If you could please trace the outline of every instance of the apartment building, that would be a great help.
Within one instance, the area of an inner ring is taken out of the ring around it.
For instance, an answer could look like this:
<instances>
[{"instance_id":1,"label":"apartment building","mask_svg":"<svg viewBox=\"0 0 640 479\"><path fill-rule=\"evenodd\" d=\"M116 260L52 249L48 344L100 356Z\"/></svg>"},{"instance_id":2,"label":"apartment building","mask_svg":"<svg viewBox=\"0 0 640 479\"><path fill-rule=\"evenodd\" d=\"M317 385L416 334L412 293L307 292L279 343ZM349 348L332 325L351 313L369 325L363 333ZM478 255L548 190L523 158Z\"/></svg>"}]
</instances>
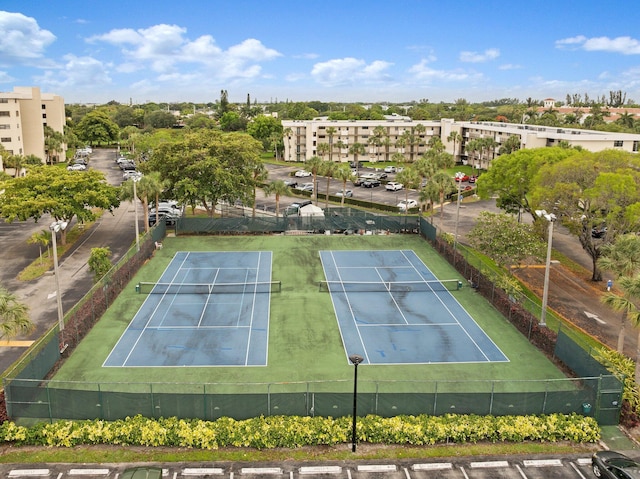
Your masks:
<instances>
[{"instance_id":1,"label":"apartment building","mask_svg":"<svg viewBox=\"0 0 640 479\"><path fill-rule=\"evenodd\" d=\"M55 131L63 133L65 122L65 107L63 98L57 95L48 93L42 93L38 87L14 87L13 92L0 92L0 143L10 154L27 156L33 154L45 162L47 158L47 152L45 147L44 126L49 126ZM64 151L56 153L64 159Z\"/></svg>"},{"instance_id":2,"label":"apartment building","mask_svg":"<svg viewBox=\"0 0 640 479\"><path fill-rule=\"evenodd\" d=\"M472 165L479 169L486 169L499 153L501 145L511 136L517 137L521 148L535 148L556 146L565 143L571 146L580 146L586 150L595 152L607 149L617 149L637 153L640 149L640 134L614 133L588 130L495 122L458 122L452 119L444 119L433 121L414 121L407 117L392 115L380 121L370 120L329 120L325 117L311 120L283 120L285 161L305 161L314 156L343 162L356 160L376 162L393 161L394 153L401 153L407 162L412 162L425 152L432 137L439 136L447 152L453 155L456 161ZM471 140L492 139L491 146L485 150L471 150ZM364 154L362 149L352 147L356 143L364 147Z\"/></svg>"}]
</instances>

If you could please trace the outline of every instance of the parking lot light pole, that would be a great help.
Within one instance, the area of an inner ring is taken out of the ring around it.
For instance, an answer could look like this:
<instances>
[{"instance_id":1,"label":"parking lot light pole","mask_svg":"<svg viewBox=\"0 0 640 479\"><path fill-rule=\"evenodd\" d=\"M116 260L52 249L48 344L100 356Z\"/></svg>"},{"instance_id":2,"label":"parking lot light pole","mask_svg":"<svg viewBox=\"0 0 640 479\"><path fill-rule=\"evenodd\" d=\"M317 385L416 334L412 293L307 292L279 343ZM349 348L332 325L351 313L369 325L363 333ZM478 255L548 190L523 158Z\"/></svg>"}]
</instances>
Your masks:
<instances>
[{"instance_id":1,"label":"parking lot light pole","mask_svg":"<svg viewBox=\"0 0 640 479\"><path fill-rule=\"evenodd\" d=\"M544 282L543 291L542 308L539 326L546 327L546 318L550 271L550 267L552 248L553 228L556 217L554 214L550 214L543 210L536 210L535 212L538 217L543 218L548 221L548 238L547 245L546 264Z\"/></svg>"},{"instance_id":2,"label":"parking lot light pole","mask_svg":"<svg viewBox=\"0 0 640 479\"><path fill-rule=\"evenodd\" d=\"M137 206L138 202L136 184L139 179L140 178L134 177L132 178L133 184L133 195L135 222L135 229L136 249L139 253L140 250L139 233L139 227L138 210Z\"/></svg>"},{"instance_id":3,"label":"parking lot light pole","mask_svg":"<svg viewBox=\"0 0 640 479\"><path fill-rule=\"evenodd\" d=\"M350 363L354 364L354 382L353 405L352 428L352 452L356 453L356 428L357 406L357 377L358 365L363 361L363 357L359 355L354 355L349 356Z\"/></svg>"},{"instance_id":4,"label":"parking lot light pole","mask_svg":"<svg viewBox=\"0 0 640 479\"><path fill-rule=\"evenodd\" d=\"M52 233L52 242L54 265L54 271L56 291L57 309L59 332L59 341L60 353L64 352L67 346L64 340L63 332L64 328L64 318L61 295L57 250L57 233L66 229L67 222L60 220L54 222L49 226Z\"/></svg>"}]
</instances>

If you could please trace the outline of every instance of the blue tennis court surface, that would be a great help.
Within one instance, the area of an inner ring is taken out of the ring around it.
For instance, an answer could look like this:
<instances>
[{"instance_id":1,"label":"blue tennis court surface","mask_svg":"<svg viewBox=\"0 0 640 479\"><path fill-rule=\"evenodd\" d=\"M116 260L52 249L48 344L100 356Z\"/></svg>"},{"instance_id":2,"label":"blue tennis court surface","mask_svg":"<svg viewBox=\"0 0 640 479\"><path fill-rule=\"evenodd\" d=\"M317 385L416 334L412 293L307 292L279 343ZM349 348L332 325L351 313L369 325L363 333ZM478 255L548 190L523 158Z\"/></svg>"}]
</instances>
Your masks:
<instances>
[{"instance_id":1,"label":"blue tennis court surface","mask_svg":"<svg viewBox=\"0 0 640 479\"><path fill-rule=\"evenodd\" d=\"M177 252L159 280L158 288L152 290L104 363L104 367L214 366L266 366L267 354L270 293L260 286L271 281L272 253L259 252ZM211 285L206 293L198 286Z\"/></svg>"},{"instance_id":2,"label":"blue tennis court surface","mask_svg":"<svg viewBox=\"0 0 640 479\"><path fill-rule=\"evenodd\" d=\"M425 264L410 250L370 251L321 251L320 255L347 356L354 354L363 356L365 364L405 364L507 362L507 358L455 298L456 293L445 289Z\"/></svg>"}]
</instances>

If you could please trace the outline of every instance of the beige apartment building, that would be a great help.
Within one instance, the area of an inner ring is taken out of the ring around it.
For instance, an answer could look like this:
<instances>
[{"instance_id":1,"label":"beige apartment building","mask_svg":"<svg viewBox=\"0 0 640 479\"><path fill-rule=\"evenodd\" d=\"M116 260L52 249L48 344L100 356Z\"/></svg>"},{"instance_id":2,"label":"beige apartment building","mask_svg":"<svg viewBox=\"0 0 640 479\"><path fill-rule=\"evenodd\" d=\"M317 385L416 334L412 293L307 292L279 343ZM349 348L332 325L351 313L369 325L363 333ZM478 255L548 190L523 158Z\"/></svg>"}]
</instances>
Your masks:
<instances>
[{"instance_id":1,"label":"beige apartment building","mask_svg":"<svg viewBox=\"0 0 640 479\"><path fill-rule=\"evenodd\" d=\"M486 169L499 153L501 145L511 136L517 137L521 148L535 148L556 146L565 142L572 146L580 146L586 150L595 152L607 149L616 149L637 153L640 149L640 134L614 133L588 130L495 122L457 122L450 118L433 121L414 121L407 117L394 115L380 121L370 120L330 120L326 118L318 118L311 120L283 120L285 161L305 161L314 156L345 162L356 160L378 162L393 161L394 153L401 153L407 162L412 162L425 152L432 137L439 136L447 152L453 155L457 162L470 164L479 169ZM493 147L484 151L472 151L467 147L473 139L493 138ZM362 145L365 149L357 148L354 144Z\"/></svg>"},{"instance_id":2,"label":"beige apartment building","mask_svg":"<svg viewBox=\"0 0 640 479\"><path fill-rule=\"evenodd\" d=\"M65 122L65 107L63 98L57 95L48 93L42 93L38 87L14 87L13 92L0 92L0 143L10 154L23 156L34 155L45 162L47 158L47 152L45 147L44 126L48 126L63 134ZM64 159L64 151L60 151L59 156Z\"/></svg>"}]
</instances>

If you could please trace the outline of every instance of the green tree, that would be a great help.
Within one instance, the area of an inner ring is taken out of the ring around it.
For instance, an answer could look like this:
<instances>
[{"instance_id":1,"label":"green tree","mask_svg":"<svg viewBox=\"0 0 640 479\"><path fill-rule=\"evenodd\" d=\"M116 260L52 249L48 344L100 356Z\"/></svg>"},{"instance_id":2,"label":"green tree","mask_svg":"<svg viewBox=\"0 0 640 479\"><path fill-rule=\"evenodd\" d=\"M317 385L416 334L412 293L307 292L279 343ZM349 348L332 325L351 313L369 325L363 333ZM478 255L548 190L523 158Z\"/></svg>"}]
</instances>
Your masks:
<instances>
[{"instance_id":1,"label":"green tree","mask_svg":"<svg viewBox=\"0 0 640 479\"><path fill-rule=\"evenodd\" d=\"M94 275L94 282L97 282L113 267L110 259L111 255L110 247L101 247L99 248L92 248L88 262L89 269Z\"/></svg>"},{"instance_id":2,"label":"green tree","mask_svg":"<svg viewBox=\"0 0 640 479\"><path fill-rule=\"evenodd\" d=\"M21 303L16 296L0 285L0 337L6 339L10 339L21 333L27 334L33 330L33 325L29 317L28 308L25 304Z\"/></svg>"},{"instance_id":3,"label":"green tree","mask_svg":"<svg viewBox=\"0 0 640 479\"><path fill-rule=\"evenodd\" d=\"M145 127L158 128L169 128L173 127L176 123L176 118L173 114L168 111L164 110L157 110L155 111L149 112L144 115L144 123Z\"/></svg>"},{"instance_id":4,"label":"green tree","mask_svg":"<svg viewBox=\"0 0 640 479\"><path fill-rule=\"evenodd\" d=\"M360 161L359 156L365 155L366 154L366 150L363 144L356 142L349 147L349 154L353 155L354 161L356 165L356 171L360 170L359 169L359 165Z\"/></svg>"},{"instance_id":5,"label":"green tree","mask_svg":"<svg viewBox=\"0 0 640 479\"><path fill-rule=\"evenodd\" d=\"M622 279L627 278L630 280L640 272L640 238L634 234L626 234L620 236L612 243L607 244L602 247L601 254L598 260L598 266L604 271L609 271L615 274L618 280L624 284L627 280ZM623 288L623 298L619 298L617 293L610 291L603 296L603 303L613 306L616 311L622 311L621 325L618 336L617 347L617 352L624 353L625 327L630 312L636 308L633 304L634 298L630 295L631 291Z\"/></svg>"},{"instance_id":6,"label":"green tree","mask_svg":"<svg viewBox=\"0 0 640 479\"><path fill-rule=\"evenodd\" d=\"M151 171L140 178L136 180L130 179L122 183L120 187L120 199L124 201L141 201L143 208L142 215L145 220L145 231L148 232L150 228L147 219L149 215L149 206L152 200L158 205L160 197L163 193L170 185L169 180L162 180L159 172L155 171ZM156 224L159 220L159 212L156 210ZM134 181L136 181L135 190L137 198L134 198Z\"/></svg>"},{"instance_id":7,"label":"green tree","mask_svg":"<svg viewBox=\"0 0 640 479\"><path fill-rule=\"evenodd\" d=\"M493 259L497 264L508 269L511 266L520 264L529 258L541 259L545 253L546 243L540 239L530 224L518 223L514 216L487 212L481 212L475 225L467 235L471 245L479 251Z\"/></svg>"},{"instance_id":8,"label":"green tree","mask_svg":"<svg viewBox=\"0 0 640 479\"><path fill-rule=\"evenodd\" d=\"M461 144L462 140L462 136L460 132L456 131L452 131L447 137L447 141L453 143L453 154L454 160L458 158L459 154L457 147L458 144Z\"/></svg>"},{"instance_id":9,"label":"green tree","mask_svg":"<svg viewBox=\"0 0 640 479\"><path fill-rule=\"evenodd\" d=\"M52 235L50 230L43 230L39 232L35 232L31 235L27 241L28 244L37 244L39 247L39 254L41 266L43 264L42 251L42 247L48 247L52 240Z\"/></svg>"},{"instance_id":10,"label":"green tree","mask_svg":"<svg viewBox=\"0 0 640 479\"><path fill-rule=\"evenodd\" d=\"M108 116L106 112L99 110L93 110L84 116L78 124L76 128L76 134L80 140L90 145L105 144L109 144L117 141L119 134L119 127Z\"/></svg>"},{"instance_id":11,"label":"green tree","mask_svg":"<svg viewBox=\"0 0 640 479\"><path fill-rule=\"evenodd\" d=\"M268 171L265 166L261 161L257 160L252 162L251 166L252 184L252 218L255 218L256 212L257 186L263 183L267 179L268 175Z\"/></svg>"},{"instance_id":12,"label":"green tree","mask_svg":"<svg viewBox=\"0 0 640 479\"><path fill-rule=\"evenodd\" d=\"M316 156L312 156L306 163L306 168L312 173L313 181L313 192L312 196L316 206L318 201L317 186L317 179L318 175L320 175L325 163L321 158Z\"/></svg>"},{"instance_id":13,"label":"green tree","mask_svg":"<svg viewBox=\"0 0 640 479\"><path fill-rule=\"evenodd\" d=\"M325 206L328 210L329 205L330 183L338 168L339 163L328 162L324 162L320 173L326 177L326 187Z\"/></svg>"},{"instance_id":14,"label":"green tree","mask_svg":"<svg viewBox=\"0 0 640 479\"><path fill-rule=\"evenodd\" d=\"M90 221L96 218L95 208L111 211L119 205L118 188L107 184L103 174L95 170L80 172L62 170L43 166L31 169L30 174L5 183L5 192L0 197L0 215L10 222L17 219L24 221L30 218L37 221L47 213L56 220L62 220L68 223L75 217L81 222ZM62 230L61 235L61 245L66 244L66 230Z\"/></svg>"},{"instance_id":15,"label":"green tree","mask_svg":"<svg viewBox=\"0 0 640 479\"><path fill-rule=\"evenodd\" d=\"M452 177L444 171L440 171L431 178L429 180L425 186L426 189L429 189L437 193L440 204L440 223L442 228L444 220L444 202L447 195L456 189L455 183Z\"/></svg>"},{"instance_id":16,"label":"green tree","mask_svg":"<svg viewBox=\"0 0 640 479\"><path fill-rule=\"evenodd\" d=\"M280 210L280 202L281 196L286 195L291 195L291 190L290 188L283 180L279 179L271 182L263 188L265 196L269 197L271 194L275 194L276 208L276 218L280 217L279 216Z\"/></svg>"},{"instance_id":17,"label":"green tree","mask_svg":"<svg viewBox=\"0 0 640 479\"><path fill-rule=\"evenodd\" d=\"M342 188L341 207L342 205L344 208L346 189L346 182L353 178L354 176L350 167L346 164L340 164L336 169L335 174L334 172L334 177L342 182Z\"/></svg>"},{"instance_id":18,"label":"green tree","mask_svg":"<svg viewBox=\"0 0 640 479\"><path fill-rule=\"evenodd\" d=\"M255 139L262 142L264 150L267 151L272 143L272 137L277 136L278 140L281 141L283 137L283 130L281 121L272 116L260 115L247 124L246 131Z\"/></svg>"},{"instance_id":19,"label":"green tree","mask_svg":"<svg viewBox=\"0 0 640 479\"><path fill-rule=\"evenodd\" d=\"M219 121L220 127L223 131L229 132L236 131L244 131L247 126L247 119L242 117L237 112L233 111L227 111L221 116Z\"/></svg>"},{"instance_id":20,"label":"green tree","mask_svg":"<svg viewBox=\"0 0 640 479\"><path fill-rule=\"evenodd\" d=\"M64 135L61 133L54 130L45 124L44 129L44 142L45 150L47 158L47 164L54 165L54 159L58 158L57 154L63 150L64 140Z\"/></svg>"}]
</instances>

